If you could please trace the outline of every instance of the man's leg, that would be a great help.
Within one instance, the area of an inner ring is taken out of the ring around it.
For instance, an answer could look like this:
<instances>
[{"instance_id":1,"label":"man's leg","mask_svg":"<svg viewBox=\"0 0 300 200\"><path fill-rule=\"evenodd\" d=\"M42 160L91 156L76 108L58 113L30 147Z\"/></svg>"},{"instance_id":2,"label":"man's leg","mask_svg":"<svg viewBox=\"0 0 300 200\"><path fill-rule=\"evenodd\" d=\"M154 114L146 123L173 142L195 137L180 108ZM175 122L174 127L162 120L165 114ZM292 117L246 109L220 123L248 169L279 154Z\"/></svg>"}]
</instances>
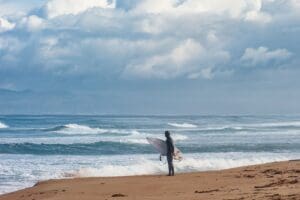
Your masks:
<instances>
[{"instance_id":1,"label":"man's leg","mask_svg":"<svg viewBox=\"0 0 300 200\"><path fill-rule=\"evenodd\" d=\"M169 176L172 176L172 171L173 165L172 160L172 156L168 155L167 154L167 158L168 166Z\"/></svg>"},{"instance_id":2,"label":"man's leg","mask_svg":"<svg viewBox=\"0 0 300 200\"><path fill-rule=\"evenodd\" d=\"M174 176L174 168L173 161L173 157L171 157L171 175Z\"/></svg>"}]
</instances>

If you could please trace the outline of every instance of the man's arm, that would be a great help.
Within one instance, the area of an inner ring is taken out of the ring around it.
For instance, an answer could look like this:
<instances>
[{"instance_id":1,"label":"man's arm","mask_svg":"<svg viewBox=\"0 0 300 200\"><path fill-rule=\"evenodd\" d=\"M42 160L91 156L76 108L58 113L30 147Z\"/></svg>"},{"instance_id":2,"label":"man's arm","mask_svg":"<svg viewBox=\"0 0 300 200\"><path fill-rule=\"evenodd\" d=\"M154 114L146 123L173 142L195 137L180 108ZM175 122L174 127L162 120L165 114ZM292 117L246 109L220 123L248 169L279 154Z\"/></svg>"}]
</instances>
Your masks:
<instances>
[{"instance_id":1,"label":"man's arm","mask_svg":"<svg viewBox=\"0 0 300 200\"><path fill-rule=\"evenodd\" d=\"M170 141L170 147L172 155L173 154L176 152L174 152L175 150L173 140Z\"/></svg>"}]
</instances>

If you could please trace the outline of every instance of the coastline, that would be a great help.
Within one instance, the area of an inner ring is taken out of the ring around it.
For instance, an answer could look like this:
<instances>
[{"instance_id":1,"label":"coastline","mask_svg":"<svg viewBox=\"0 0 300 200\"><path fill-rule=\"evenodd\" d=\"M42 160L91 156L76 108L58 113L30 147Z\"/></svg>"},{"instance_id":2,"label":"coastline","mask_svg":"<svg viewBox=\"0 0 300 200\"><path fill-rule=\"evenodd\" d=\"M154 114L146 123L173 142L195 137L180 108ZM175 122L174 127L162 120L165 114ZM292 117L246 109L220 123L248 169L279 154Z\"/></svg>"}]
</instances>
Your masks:
<instances>
[{"instance_id":1,"label":"coastline","mask_svg":"<svg viewBox=\"0 0 300 200\"><path fill-rule=\"evenodd\" d=\"M300 200L300 160L289 160L291 161L276 162L216 171L211 171L179 174L174 177L169 177L162 175L129 176L125 177L110 177L82 178L51 180L40 182L33 187L6 194L0 195L0 200L38 200L43 199L48 200L88 199L86 200L101 199L161 199L165 200L174 199L225 199L230 200L261 199L280 200L278 199L296 200Z\"/></svg>"}]
</instances>

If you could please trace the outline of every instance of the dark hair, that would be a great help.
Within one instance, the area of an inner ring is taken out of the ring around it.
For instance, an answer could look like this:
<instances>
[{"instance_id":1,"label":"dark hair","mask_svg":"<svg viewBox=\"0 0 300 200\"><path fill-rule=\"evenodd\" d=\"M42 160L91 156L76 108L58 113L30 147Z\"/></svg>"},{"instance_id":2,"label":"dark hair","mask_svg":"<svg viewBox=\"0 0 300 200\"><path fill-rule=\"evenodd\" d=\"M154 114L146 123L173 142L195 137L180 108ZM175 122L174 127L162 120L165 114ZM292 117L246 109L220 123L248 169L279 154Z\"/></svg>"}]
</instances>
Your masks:
<instances>
[{"instance_id":1,"label":"dark hair","mask_svg":"<svg viewBox=\"0 0 300 200\"><path fill-rule=\"evenodd\" d=\"M165 135L166 137L170 137L170 132L169 131L165 131Z\"/></svg>"}]
</instances>

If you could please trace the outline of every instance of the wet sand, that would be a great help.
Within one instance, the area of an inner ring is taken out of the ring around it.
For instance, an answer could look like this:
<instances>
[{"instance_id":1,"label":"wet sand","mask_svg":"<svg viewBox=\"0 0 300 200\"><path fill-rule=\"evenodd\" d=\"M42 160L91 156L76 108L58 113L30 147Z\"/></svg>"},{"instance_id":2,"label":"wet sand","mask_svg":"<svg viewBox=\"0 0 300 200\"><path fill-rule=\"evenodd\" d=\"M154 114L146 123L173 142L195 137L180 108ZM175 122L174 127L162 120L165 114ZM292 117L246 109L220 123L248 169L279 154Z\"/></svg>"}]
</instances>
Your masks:
<instances>
[{"instance_id":1,"label":"wet sand","mask_svg":"<svg viewBox=\"0 0 300 200\"><path fill-rule=\"evenodd\" d=\"M294 161L278 162L237 168L226 170L181 174L171 177L161 175L103 178L82 178L55 180L51 180L38 183L33 187L0 196L0 200L84 200L126 200L130 199L143 200L176 200L180 199L185 200L249 200L266 200L280 200L284 199L289 200L300 200L300 159Z\"/></svg>"}]
</instances>

